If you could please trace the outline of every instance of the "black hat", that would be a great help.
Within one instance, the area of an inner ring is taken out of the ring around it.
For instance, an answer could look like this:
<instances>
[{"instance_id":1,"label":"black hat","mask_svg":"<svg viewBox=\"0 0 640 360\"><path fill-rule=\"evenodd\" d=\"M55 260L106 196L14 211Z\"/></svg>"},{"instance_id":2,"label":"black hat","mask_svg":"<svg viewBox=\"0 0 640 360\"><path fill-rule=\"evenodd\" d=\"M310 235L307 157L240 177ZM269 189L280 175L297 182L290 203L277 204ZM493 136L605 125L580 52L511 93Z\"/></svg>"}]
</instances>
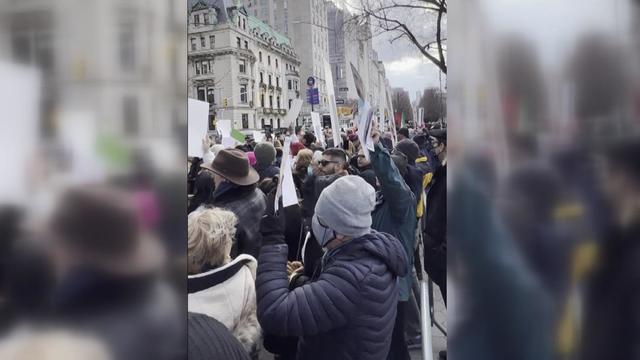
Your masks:
<instances>
[{"instance_id":1,"label":"black hat","mask_svg":"<svg viewBox=\"0 0 640 360\"><path fill-rule=\"evenodd\" d=\"M215 359L236 360L250 360L250 357L241 344L221 322L206 315L188 312L188 358L195 360Z\"/></svg>"},{"instance_id":2,"label":"black hat","mask_svg":"<svg viewBox=\"0 0 640 360\"><path fill-rule=\"evenodd\" d=\"M407 128L400 128L397 133L402 135L406 138L407 138L411 137L409 136L409 132Z\"/></svg>"}]
</instances>

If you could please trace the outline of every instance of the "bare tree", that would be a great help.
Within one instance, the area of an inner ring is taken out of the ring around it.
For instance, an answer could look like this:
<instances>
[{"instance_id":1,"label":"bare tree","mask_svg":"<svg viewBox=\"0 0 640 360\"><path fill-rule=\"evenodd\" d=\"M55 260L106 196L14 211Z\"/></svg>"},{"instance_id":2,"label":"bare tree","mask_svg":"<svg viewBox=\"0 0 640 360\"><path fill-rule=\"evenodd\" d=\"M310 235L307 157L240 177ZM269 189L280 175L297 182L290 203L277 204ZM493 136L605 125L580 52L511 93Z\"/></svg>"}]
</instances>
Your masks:
<instances>
[{"instance_id":1,"label":"bare tree","mask_svg":"<svg viewBox=\"0 0 640 360\"><path fill-rule=\"evenodd\" d=\"M424 92L419 102L419 107L424 108L423 119L418 119L418 122L430 123L435 122L446 117L446 99L445 95L437 88L427 88Z\"/></svg>"},{"instance_id":2,"label":"bare tree","mask_svg":"<svg viewBox=\"0 0 640 360\"><path fill-rule=\"evenodd\" d=\"M408 92L401 88L394 88L393 90L392 101L394 110L398 113L404 113L406 123L413 122L413 109L411 103L410 97Z\"/></svg>"},{"instance_id":3,"label":"bare tree","mask_svg":"<svg viewBox=\"0 0 640 360\"><path fill-rule=\"evenodd\" d=\"M440 69L443 73L447 74L446 47L446 25L447 5L446 0L358 0L357 5L352 5L353 16L350 22L359 24L370 23L373 27L373 36L383 33L392 33L391 43L403 39L415 46L421 54ZM435 27L424 27L425 23L429 24L435 22Z\"/></svg>"}]
</instances>

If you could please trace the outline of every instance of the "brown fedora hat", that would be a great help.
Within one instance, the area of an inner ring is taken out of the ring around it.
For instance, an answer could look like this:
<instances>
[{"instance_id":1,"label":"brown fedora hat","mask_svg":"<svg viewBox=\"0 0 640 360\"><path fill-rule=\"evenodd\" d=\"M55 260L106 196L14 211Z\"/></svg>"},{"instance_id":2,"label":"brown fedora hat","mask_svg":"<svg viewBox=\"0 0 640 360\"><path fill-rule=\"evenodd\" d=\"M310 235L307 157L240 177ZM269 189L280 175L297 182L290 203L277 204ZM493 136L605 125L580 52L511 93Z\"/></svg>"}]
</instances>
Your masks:
<instances>
[{"instance_id":1,"label":"brown fedora hat","mask_svg":"<svg viewBox=\"0 0 640 360\"><path fill-rule=\"evenodd\" d=\"M259 175L250 165L246 154L240 150L234 149L224 149L217 154L211 164L202 164L201 167L210 170L231 182L237 185L243 186L252 185L259 181Z\"/></svg>"}]
</instances>

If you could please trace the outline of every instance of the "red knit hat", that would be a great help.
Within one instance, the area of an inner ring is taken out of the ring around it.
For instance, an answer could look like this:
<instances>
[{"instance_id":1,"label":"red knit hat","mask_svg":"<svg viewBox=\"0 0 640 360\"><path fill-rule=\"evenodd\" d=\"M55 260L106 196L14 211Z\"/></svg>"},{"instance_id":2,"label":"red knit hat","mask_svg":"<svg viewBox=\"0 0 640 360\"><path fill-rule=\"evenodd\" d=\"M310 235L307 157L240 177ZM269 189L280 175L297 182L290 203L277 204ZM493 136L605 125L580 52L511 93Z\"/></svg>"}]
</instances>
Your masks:
<instances>
[{"instance_id":1,"label":"red knit hat","mask_svg":"<svg viewBox=\"0 0 640 360\"><path fill-rule=\"evenodd\" d=\"M290 148L291 154L294 156L296 156L300 150L305 149L305 147L302 143L298 142L296 143L291 143Z\"/></svg>"}]
</instances>

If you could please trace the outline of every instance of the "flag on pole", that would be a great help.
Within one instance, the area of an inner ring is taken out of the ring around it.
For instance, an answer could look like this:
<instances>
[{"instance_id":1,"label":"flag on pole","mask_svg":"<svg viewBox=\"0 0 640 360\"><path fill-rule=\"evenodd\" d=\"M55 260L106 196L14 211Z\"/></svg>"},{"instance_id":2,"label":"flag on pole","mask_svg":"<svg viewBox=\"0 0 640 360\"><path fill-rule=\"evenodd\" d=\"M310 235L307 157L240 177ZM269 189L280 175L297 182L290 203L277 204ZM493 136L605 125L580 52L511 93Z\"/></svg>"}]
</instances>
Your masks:
<instances>
[{"instance_id":1,"label":"flag on pole","mask_svg":"<svg viewBox=\"0 0 640 360\"><path fill-rule=\"evenodd\" d=\"M401 128L405 128L406 127L405 116L404 110L401 114Z\"/></svg>"}]
</instances>

